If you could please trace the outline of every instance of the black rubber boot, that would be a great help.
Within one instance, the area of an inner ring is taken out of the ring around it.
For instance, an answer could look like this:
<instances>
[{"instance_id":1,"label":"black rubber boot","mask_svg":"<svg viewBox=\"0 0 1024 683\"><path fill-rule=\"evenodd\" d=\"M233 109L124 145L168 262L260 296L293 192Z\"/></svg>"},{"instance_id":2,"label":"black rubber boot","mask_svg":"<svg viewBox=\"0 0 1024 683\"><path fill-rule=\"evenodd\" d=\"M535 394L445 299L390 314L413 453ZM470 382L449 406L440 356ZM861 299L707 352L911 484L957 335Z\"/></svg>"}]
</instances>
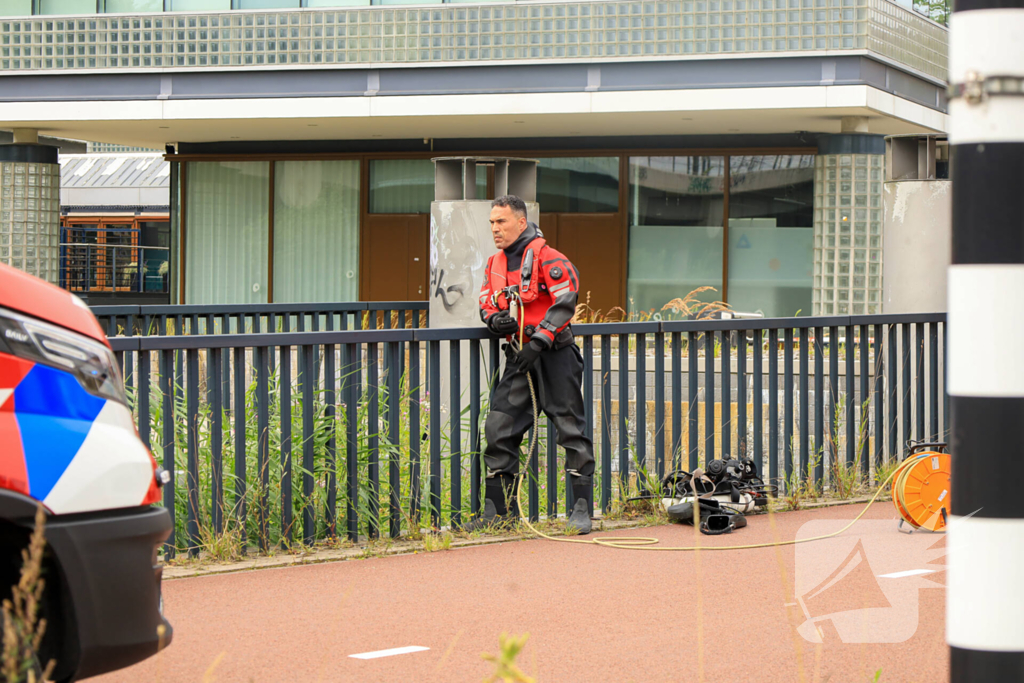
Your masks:
<instances>
[{"instance_id":1,"label":"black rubber boot","mask_svg":"<svg viewBox=\"0 0 1024 683\"><path fill-rule=\"evenodd\" d=\"M470 532L487 529L495 529L510 526L518 517L518 507L512 489L514 482L514 477L507 475L500 475L486 479L484 507L480 514L465 522L461 527L463 531ZM507 500L511 502L512 512L510 512Z\"/></svg>"},{"instance_id":2,"label":"black rubber boot","mask_svg":"<svg viewBox=\"0 0 1024 683\"><path fill-rule=\"evenodd\" d=\"M461 530L468 533L489 529L494 529L499 527L507 521L503 516L498 515L493 501L489 498L484 500L484 507L479 515L472 517L461 525Z\"/></svg>"},{"instance_id":3,"label":"black rubber boot","mask_svg":"<svg viewBox=\"0 0 1024 683\"><path fill-rule=\"evenodd\" d=\"M585 499L587 504L587 512L589 517L594 518L592 475L570 475L574 500Z\"/></svg>"},{"instance_id":4,"label":"black rubber boot","mask_svg":"<svg viewBox=\"0 0 1024 683\"><path fill-rule=\"evenodd\" d=\"M577 497L572 511L566 523L566 529L571 530L575 529L578 535L585 535L591 533L592 525L587 505L587 500L583 497Z\"/></svg>"}]
</instances>

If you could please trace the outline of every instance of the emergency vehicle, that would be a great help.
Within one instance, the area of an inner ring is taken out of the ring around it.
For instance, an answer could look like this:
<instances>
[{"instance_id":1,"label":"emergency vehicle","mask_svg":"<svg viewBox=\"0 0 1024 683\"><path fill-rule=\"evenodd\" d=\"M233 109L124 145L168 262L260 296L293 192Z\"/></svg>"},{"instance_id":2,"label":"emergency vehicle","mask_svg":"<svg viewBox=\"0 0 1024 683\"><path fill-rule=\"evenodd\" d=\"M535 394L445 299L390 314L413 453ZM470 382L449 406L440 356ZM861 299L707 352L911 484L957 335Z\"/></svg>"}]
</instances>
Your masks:
<instances>
[{"instance_id":1,"label":"emergency vehicle","mask_svg":"<svg viewBox=\"0 0 1024 683\"><path fill-rule=\"evenodd\" d=\"M132 420L117 362L95 317L76 295L0 263L0 594L8 596L20 573L21 558L39 502L45 506L47 551L44 568L45 592L40 616L48 623L38 656L40 663L56 660L55 681L75 681L134 664L170 643L172 630L162 614L160 547L172 529L167 510L151 505L159 500L165 475L139 437Z\"/></svg>"}]
</instances>

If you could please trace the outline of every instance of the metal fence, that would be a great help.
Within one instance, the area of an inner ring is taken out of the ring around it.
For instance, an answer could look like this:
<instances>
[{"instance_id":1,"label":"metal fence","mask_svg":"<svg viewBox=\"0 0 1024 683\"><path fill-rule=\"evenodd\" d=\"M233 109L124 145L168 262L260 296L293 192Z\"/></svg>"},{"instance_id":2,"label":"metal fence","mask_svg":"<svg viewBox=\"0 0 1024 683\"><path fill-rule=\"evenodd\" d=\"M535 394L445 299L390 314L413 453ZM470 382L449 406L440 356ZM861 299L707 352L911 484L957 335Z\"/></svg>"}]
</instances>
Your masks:
<instances>
[{"instance_id":1,"label":"metal fence","mask_svg":"<svg viewBox=\"0 0 1024 683\"><path fill-rule=\"evenodd\" d=\"M427 325L429 304L425 301L394 301L390 302L358 302L279 304L159 305L114 305L92 306L91 310L110 337L129 336L238 334L269 332L327 331L361 329L419 328Z\"/></svg>"},{"instance_id":2,"label":"metal fence","mask_svg":"<svg viewBox=\"0 0 1024 683\"><path fill-rule=\"evenodd\" d=\"M346 534L350 540L455 524L481 508L481 441L491 382L502 357L500 343L480 328L458 329L394 329L119 337L109 340L124 365L140 434L173 477L164 500L177 519L168 549L199 549L211 534L234 530L263 549ZM901 455L910 440L938 440L946 434L949 414L944 392L945 314L593 324L573 327L584 358L586 423L595 443L597 500L604 511L672 468L690 469L722 455L753 457L764 474L786 489L805 481L830 486L854 471L869 477ZM534 519L572 508L572 491L564 486L552 424L543 420L539 451L528 455L524 510Z\"/></svg>"}]
</instances>

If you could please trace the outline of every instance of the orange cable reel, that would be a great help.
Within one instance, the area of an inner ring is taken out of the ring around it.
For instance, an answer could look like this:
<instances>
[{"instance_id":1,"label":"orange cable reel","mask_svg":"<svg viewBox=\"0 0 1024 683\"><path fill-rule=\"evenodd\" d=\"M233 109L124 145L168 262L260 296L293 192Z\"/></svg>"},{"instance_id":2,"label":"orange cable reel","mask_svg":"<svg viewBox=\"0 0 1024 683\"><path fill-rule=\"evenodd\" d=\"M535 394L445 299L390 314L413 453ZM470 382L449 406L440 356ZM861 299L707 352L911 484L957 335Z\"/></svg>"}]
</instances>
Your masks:
<instances>
[{"instance_id":1,"label":"orange cable reel","mask_svg":"<svg viewBox=\"0 0 1024 683\"><path fill-rule=\"evenodd\" d=\"M913 530L922 529L932 532L944 532L947 525L950 512L950 487L951 461L949 453L945 452L946 443L926 443L913 446L909 455L897 469L892 478L891 490L893 502L901 518L900 529L905 521Z\"/></svg>"}]
</instances>

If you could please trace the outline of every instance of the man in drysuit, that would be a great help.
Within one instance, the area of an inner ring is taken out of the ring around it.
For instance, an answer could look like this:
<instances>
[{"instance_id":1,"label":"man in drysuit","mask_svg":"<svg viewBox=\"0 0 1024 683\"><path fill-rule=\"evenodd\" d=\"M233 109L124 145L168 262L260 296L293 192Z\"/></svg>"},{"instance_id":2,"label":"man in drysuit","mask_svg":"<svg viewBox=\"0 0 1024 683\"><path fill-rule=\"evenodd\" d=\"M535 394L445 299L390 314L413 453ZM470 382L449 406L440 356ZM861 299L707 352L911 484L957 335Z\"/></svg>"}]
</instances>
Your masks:
<instances>
[{"instance_id":1,"label":"man in drysuit","mask_svg":"<svg viewBox=\"0 0 1024 683\"><path fill-rule=\"evenodd\" d=\"M574 316L579 290L579 273L564 255L547 245L537 225L527 221L527 209L524 200L512 195L495 198L490 215L491 230L498 253L489 258L479 300L481 318L493 334L518 341L522 332L522 348L515 354L506 346L508 361L494 393L485 428L486 498L482 515L465 526L469 530L519 519L514 489L523 437L533 423L533 408L526 374L532 377L538 405L557 429L558 444L566 450L566 469L576 502L566 524L582 534L591 532L592 500L592 477L595 465L591 439L586 435L582 386L584 360L568 325ZM511 296L508 287L515 287L516 295Z\"/></svg>"}]
</instances>

